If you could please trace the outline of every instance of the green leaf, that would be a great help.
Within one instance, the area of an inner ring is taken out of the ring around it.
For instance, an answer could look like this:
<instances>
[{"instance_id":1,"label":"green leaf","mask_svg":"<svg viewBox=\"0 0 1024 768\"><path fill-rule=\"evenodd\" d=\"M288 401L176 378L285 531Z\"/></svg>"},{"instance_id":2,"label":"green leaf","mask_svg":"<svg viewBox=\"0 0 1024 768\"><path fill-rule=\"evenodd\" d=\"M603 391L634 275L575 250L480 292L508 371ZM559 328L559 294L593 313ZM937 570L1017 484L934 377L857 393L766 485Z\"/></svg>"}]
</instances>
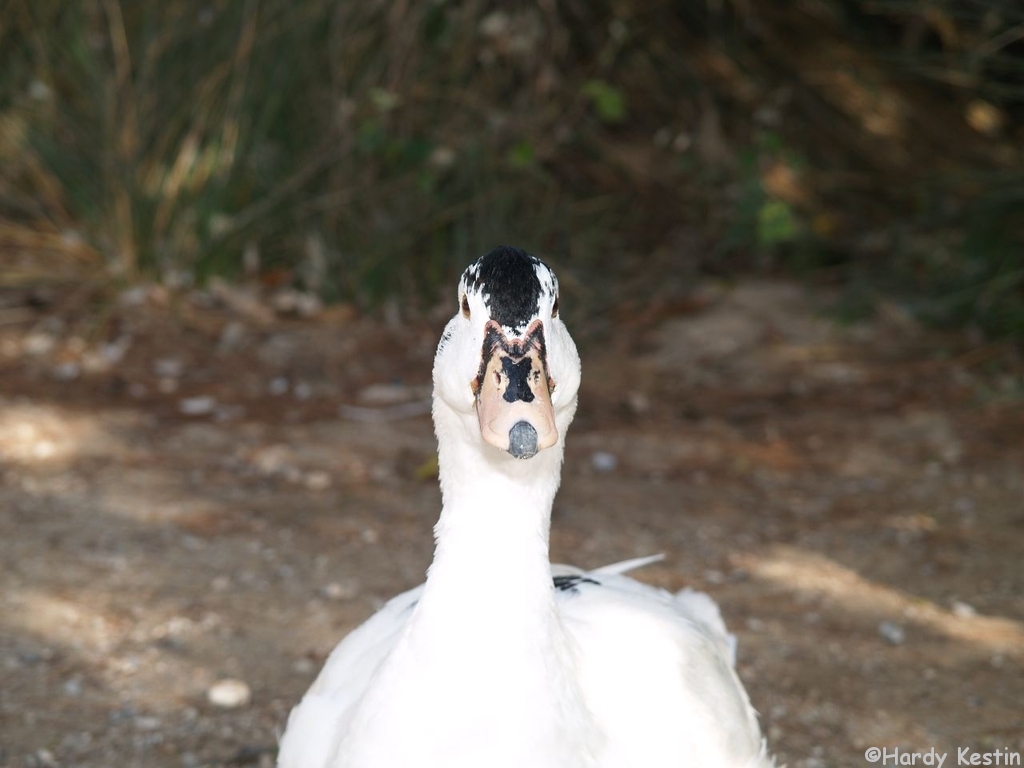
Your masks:
<instances>
[{"instance_id":1,"label":"green leaf","mask_svg":"<svg viewBox=\"0 0 1024 768\"><path fill-rule=\"evenodd\" d=\"M759 245L766 247L791 241L796 238L798 228L796 218L790 206L784 201L777 199L773 199L765 202L758 211L757 220L757 236Z\"/></svg>"},{"instance_id":2,"label":"green leaf","mask_svg":"<svg viewBox=\"0 0 1024 768\"><path fill-rule=\"evenodd\" d=\"M599 119L607 123L616 123L621 122L625 119L626 113L625 97L621 90L603 80L596 79L588 81L583 85L582 93L589 98Z\"/></svg>"},{"instance_id":3,"label":"green leaf","mask_svg":"<svg viewBox=\"0 0 1024 768\"><path fill-rule=\"evenodd\" d=\"M371 102L378 111L385 113L392 111L402 104L400 94L378 87L374 87L369 90L369 98Z\"/></svg>"},{"instance_id":4,"label":"green leaf","mask_svg":"<svg viewBox=\"0 0 1024 768\"><path fill-rule=\"evenodd\" d=\"M508 153L508 161L513 167L522 169L530 167L534 164L535 158L535 150L533 144L527 140L524 140L519 142L510 149Z\"/></svg>"}]
</instances>

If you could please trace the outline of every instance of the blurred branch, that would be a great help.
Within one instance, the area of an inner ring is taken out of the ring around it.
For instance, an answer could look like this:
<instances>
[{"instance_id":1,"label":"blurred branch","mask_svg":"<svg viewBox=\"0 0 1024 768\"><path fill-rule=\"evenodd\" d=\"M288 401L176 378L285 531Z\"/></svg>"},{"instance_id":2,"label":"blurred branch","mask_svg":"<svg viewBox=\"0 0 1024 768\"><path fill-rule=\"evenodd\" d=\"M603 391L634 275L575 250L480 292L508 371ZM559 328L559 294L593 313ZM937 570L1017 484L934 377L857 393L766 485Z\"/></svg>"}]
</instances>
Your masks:
<instances>
[{"instance_id":1,"label":"blurred branch","mask_svg":"<svg viewBox=\"0 0 1024 768\"><path fill-rule=\"evenodd\" d=\"M130 174L135 166L137 149L138 119L135 106L136 102L132 79L132 62L121 7L119 0L105 0L104 4L108 23L109 37L114 56L116 81L108 125L117 132L116 152L110 160L117 165L112 175L116 178ZM122 273L133 277L137 271L137 255L135 243L133 205L130 185L122 183L114 186L109 192L113 195L115 239L118 245L118 261Z\"/></svg>"},{"instance_id":2,"label":"blurred branch","mask_svg":"<svg viewBox=\"0 0 1024 768\"><path fill-rule=\"evenodd\" d=\"M897 285L931 302L942 321L977 322L996 335L1017 327L1019 282L1002 262L1020 249L1018 193L990 179L1024 175L1020 144L1024 107L1024 12L1015 0L816 0L778 4L734 0L668 5L569 0L338 3L333 0L220 0L214 3L12 1L9 27L0 28L0 214L22 229L6 234L7 252L65 253L75 265L85 252L126 275L149 273L183 285L243 272L243 250L278 279L316 287L326 298L371 301L399 292L430 296L457 264L500 241L528 241L590 266L604 260L594 297L631 290L650 295L650 272L635 263L658 263L664 291L684 291L701 268L719 276L743 269L815 269L826 280Z\"/></svg>"}]
</instances>

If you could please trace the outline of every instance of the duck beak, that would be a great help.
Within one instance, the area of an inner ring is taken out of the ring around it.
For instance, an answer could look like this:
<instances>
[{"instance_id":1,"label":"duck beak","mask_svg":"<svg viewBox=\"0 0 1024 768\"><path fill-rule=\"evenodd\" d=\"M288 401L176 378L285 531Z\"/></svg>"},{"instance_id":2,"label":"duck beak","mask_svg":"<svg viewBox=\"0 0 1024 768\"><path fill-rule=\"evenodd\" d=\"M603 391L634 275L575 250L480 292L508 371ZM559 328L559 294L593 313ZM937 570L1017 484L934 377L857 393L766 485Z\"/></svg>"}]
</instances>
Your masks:
<instances>
[{"instance_id":1,"label":"duck beak","mask_svg":"<svg viewBox=\"0 0 1024 768\"><path fill-rule=\"evenodd\" d=\"M554 383L548 375L542 322L536 320L521 338L509 340L498 325L491 320L486 329L480 373L475 381L476 406L482 438L488 443L520 459L527 459L556 443L558 438L551 398Z\"/></svg>"}]
</instances>

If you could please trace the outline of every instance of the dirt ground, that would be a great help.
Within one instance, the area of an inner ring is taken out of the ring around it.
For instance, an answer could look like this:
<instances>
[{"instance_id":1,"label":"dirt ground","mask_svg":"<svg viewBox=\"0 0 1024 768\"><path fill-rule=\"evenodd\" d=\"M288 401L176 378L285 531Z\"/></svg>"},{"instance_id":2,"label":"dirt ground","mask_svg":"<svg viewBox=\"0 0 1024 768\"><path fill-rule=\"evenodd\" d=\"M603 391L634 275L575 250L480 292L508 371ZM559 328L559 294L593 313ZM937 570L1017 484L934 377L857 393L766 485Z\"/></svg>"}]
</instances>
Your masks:
<instances>
[{"instance_id":1,"label":"dirt ground","mask_svg":"<svg viewBox=\"0 0 1024 768\"><path fill-rule=\"evenodd\" d=\"M0 766L169 767L271 765L281 725L332 647L388 597L423 580L440 499L432 472L434 439L423 405L442 315L374 323L343 308L324 310L311 319L282 318L242 296L204 292L174 299L159 289L132 289L113 304L95 304L84 291L44 296L4 294L0 323ZM603 320L601 335L574 325L584 361L584 385L553 520L553 559L586 567L661 551L666 559L636 575L671 590L691 585L712 593L739 639L740 670L776 756L791 767L864 766L868 746L955 753L957 748L1024 750L1024 380L1012 350L921 331L894 306L865 323L840 327L822 314L823 301L788 283L757 283L730 289L709 287L684 311ZM229 678L245 683L229 707L210 703L210 688Z\"/></svg>"}]
</instances>

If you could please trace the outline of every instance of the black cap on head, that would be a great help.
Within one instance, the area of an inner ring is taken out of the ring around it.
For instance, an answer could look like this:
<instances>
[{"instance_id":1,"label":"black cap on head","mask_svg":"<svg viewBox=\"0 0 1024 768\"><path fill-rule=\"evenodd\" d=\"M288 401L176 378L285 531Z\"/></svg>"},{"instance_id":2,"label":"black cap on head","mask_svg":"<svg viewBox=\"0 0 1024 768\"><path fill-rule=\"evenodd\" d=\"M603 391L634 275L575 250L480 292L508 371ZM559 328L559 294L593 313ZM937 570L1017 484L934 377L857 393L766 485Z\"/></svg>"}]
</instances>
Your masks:
<instances>
[{"instance_id":1,"label":"black cap on head","mask_svg":"<svg viewBox=\"0 0 1024 768\"><path fill-rule=\"evenodd\" d=\"M478 260L467 269L463 277L466 290L483 293L491 318L504 327L522 331L539 310L541 296L550 291L554 291L556 284L550 270L536 257L515 247L499 246ZM538 275L538 266L552 276L544 285Z\"/></svg>"}]
</instances>

